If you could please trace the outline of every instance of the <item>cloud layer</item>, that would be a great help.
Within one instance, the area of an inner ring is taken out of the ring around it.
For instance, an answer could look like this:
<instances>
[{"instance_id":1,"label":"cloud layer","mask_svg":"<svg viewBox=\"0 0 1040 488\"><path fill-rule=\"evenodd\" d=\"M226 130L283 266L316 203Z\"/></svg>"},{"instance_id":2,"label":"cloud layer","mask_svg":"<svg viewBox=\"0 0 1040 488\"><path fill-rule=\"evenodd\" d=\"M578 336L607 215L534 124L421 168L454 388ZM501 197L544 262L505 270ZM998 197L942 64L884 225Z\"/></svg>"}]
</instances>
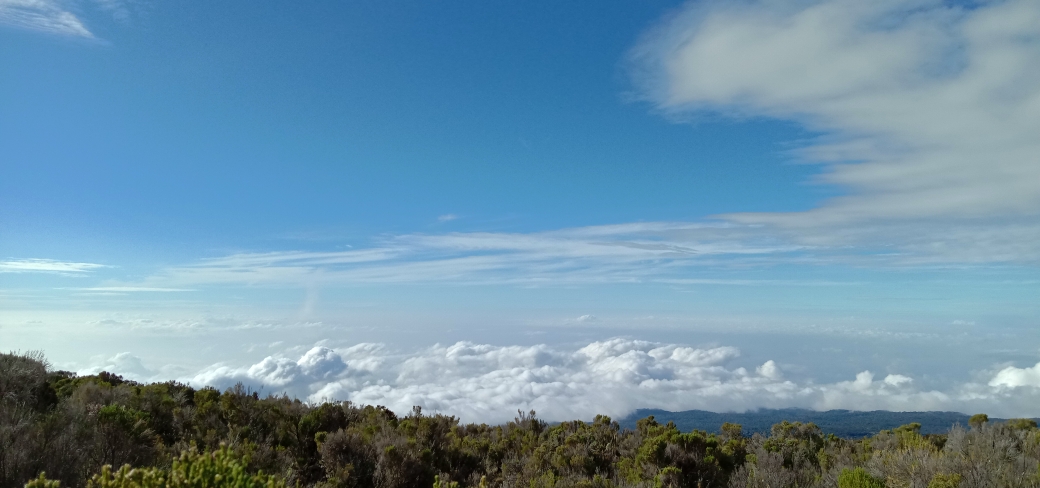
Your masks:
<instances>
[{"instance_id":1,"label":"cloud layer","mask_svg":"<svg viewBox=\"0 0 1040 488\"><path fill-rule=\"evenodd\" d=\"M713 278L713 271L759 269L782 265L815 266L864 266L890 268L907 268L972 264L1033 265L1040 261L1040 247L1030 245L1040 240L1040 226L1007 226L1002 229L952 226L940 241L932 238L941 234L939 221L933 226L866 225L849 228L814 229L796 237L789 231L756 224L718 223L653 222L574 228L532 233L495 233L483 232L403 235L385 238L368 248L324 252L292 251L235 254L168 268L137 282L105 282L104 287L147 289L192 289L208 285L306 287L354 284L428 283L540 285L639 283L808 286L854 284L850 282ZM837 240L865 240L868 233L877 238L885 233L892 242L857 246Z\"/></svg>"},{"instance_id":2,"label":"cloud layer","mask_svg":"<svg viewBox=\"0 0 1040 488\"><path fill-rule=\"evenodd\" d=\"M362 344L338 350L318 345L299 356L274 355L248 366L215 365L183 380L196 385L211 385L223 388L239 383L269 393L283 392L312 401L334 399L384 405L404 413L417 404L428 410L457 415L468 421L499 422L512 418L517 409L533 409L546 419L589 419L596 414L623 416L638 408L693 409L736 411L758 408L794 407L863 410L884 409L900 411L953 410L1011 416L1037 416L1036 402L1040 397L1039 366L1023 369L1009 367L995 374L989 385L966 382L950 391L918 389L913 378L898 374L878 375L866 370L845 381L825 384L787 379L782 367L771 360L751 369L739 366L740 351L732 347L699 348L617 338L570 349L544 345L524 346L499 346L461 342L446 346L438 345L409 354L396 353L379 344ZM140 377L145 368L138 359L123 353L85 372L106 368Z\"/></svg>"},{"instance_id":3,"label":"cloud layer","mask_svg":"<svg viewBox=\"0 0 1040 488\"><path fill-rule=\"evenodd\" d=\"M796 254L806 248L778 243L771 239L746 234L746 228L722 223L690 223L658 222L576 228L534 233L496 233L478 232L431 235L413 234L387 238L370 248L327 252L290 251L265 253L245 253L203 260L194 264L170 268L142 283L115 284L111 286L180 287L209 284L280 285L289 284L445 282L527 284L550 283L612 283L684 278L683 270L691 267L724 263L739 259L745 263L757 260L775 262L776 256Z\"/></svg>"}]
</instances>

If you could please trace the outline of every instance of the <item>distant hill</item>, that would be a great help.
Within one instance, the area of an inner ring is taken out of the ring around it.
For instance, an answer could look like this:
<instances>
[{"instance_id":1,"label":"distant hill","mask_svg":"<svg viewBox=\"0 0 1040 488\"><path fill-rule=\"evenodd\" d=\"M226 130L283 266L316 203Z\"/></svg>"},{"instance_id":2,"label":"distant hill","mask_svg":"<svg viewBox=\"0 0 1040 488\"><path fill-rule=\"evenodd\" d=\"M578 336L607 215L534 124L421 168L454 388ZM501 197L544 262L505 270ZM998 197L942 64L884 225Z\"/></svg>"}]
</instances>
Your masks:
<instances>
[{"instance_id":1,"label":"distant hill","mask_svg":"<svg viewBox=\"0 0 1040 488\"><path fill-rule=\"evenodd\" d=\"M825 432L848 438L858 438L873 435L880 431L915 422L920 423L922 434L944 433L956 424L967 426L969 415L955 412L909 412L836 410L820 411L801 409L763 409L741 413L719 413L697 410L675 412L653 409L641 409L618 421L623 427L634 428L637 420L653 415L659 423L673 421L682 432L697 429L709 432L718 432L721 425L725 422L741 424L746 435L754 433L768 433L772 425L784 420L815 423ZM990 419L997 422L1002 419Z\"/></svg>"}]
</instances>

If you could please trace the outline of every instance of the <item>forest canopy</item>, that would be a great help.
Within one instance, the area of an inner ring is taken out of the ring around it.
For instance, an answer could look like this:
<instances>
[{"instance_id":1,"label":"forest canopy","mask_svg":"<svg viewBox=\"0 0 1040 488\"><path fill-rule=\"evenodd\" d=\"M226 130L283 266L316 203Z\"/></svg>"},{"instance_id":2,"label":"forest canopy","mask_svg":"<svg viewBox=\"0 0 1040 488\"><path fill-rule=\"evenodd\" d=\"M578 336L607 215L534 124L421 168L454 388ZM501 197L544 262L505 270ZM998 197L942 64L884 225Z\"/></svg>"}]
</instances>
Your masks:
<instances>
[{"instance_id":1,"label":"forest canopy","mask_svg":"<svg viewBox=\"0 0 1040 488\"><path fill-rule=\"evenodd\" d=\"M995 422L980 414L942 434L922 434L920 424L912 423L863 438L844 438L824 432L813 423L780 421L766 434L746 435L741 425L726 423L716 432L682 431L671 422L662 424L649 415L628 429L606 416L551 424L526 411L504 425L466 424L453 416L425 414L419 407L402 416L384 407L335 402L312 404L282 395L261 395L240 385L223 391L171 382L142 384L106 372L85 376L50 369L42 354L0 354L0 488L193 486L424 487L772 487L925 487L929 488L1040 487L1040 433L1034 420L1022 419Z\"/></svg>"}]
</instances>

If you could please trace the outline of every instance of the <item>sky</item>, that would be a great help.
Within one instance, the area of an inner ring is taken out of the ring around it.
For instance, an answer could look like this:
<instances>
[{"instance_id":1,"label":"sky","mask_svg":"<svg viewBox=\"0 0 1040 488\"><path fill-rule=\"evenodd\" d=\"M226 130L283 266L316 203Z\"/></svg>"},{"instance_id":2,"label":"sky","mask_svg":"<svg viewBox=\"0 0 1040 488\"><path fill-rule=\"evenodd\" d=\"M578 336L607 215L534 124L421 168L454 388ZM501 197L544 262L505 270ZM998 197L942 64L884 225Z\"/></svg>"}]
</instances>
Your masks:
<instances>
[{"instance_id":1,"label":"sky","mask_svg":"<svg viewBox=\"0 0 1040 488\"><path fill-rule=\"evenodd\" d=\"M1040 3L1030 0L810 0L526 2L439 1L271 3L125 0L0 0L0 350L43 350L54 368L88 374L106 370L142 381L173 380L222 388L241 382L262 392L386 405L403 412L416 405L471 421L501 422L528 408L551 420L625 415L637 408L727 411L780 407L957 411L1040 417Z\"/></svg>"}]
</instances>

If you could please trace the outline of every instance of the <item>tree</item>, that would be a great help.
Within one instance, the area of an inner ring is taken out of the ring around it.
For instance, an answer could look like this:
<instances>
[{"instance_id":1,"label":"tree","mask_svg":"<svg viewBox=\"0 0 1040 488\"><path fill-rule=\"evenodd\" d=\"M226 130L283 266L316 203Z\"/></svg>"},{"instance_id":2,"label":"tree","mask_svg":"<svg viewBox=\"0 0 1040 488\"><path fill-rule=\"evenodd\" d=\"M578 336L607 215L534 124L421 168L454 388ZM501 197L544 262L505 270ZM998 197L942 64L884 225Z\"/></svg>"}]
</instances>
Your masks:
<instances>
[{"instance_id":1,"label":"tree","mask_svg":"<svg viewBox=\"0 0 1040 488\"><path fill-rule=\"evenodd\" d=\"M989 421L988 415L983 413L979 413L974 415L969 418L969 426L976 429L980 427Z\"/></svg>"}]
</instances>

